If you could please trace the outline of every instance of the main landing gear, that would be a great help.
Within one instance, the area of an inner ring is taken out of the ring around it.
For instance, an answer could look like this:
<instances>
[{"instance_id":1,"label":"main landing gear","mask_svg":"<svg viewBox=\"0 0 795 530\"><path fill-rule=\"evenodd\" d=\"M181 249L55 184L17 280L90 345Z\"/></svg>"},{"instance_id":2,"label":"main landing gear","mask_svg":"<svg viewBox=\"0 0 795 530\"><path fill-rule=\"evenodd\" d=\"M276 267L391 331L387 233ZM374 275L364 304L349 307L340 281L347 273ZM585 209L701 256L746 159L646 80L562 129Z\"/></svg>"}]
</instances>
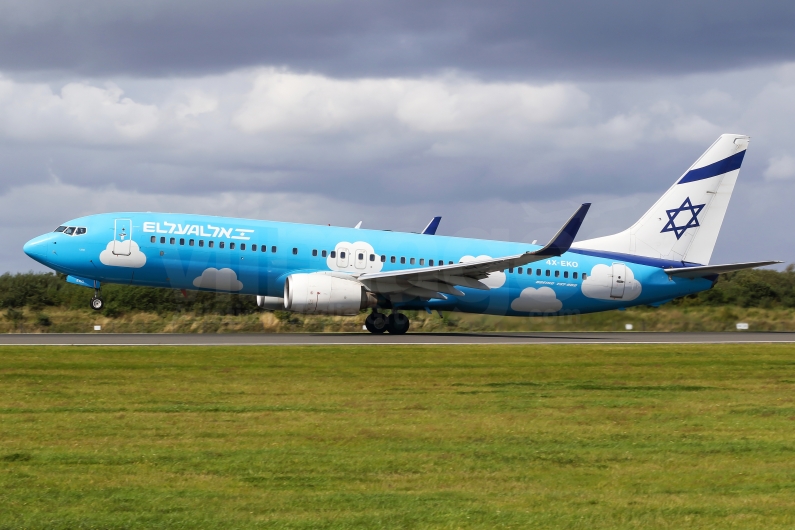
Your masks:
<instances>
[{"instance_id":1,"label":"main landing gear","mask_svg":"<svg viewBox=\"0 0 795 530\"><path fill-rule=\"evenodd\" d=\"M92 298L90 302L91 308L97 311L101 310L104 306L104 302L101 297L101 293L99 290L95 290L94 296Z\"/></svg>"},{"instance_id":2,"label":"main landing gear","mask_svg":"<svg viewBox=\"0 0 795 530\"><path fill-rule=\"evenodd\" d=\"M365 326L369 332L376 334L381 334L385 332L392 334L405 334L408 330L410 326L410 320L404 314L394 311L388 316L378 312L374 309L372 313L365 319Z\"/></svg>"}]
</instances>

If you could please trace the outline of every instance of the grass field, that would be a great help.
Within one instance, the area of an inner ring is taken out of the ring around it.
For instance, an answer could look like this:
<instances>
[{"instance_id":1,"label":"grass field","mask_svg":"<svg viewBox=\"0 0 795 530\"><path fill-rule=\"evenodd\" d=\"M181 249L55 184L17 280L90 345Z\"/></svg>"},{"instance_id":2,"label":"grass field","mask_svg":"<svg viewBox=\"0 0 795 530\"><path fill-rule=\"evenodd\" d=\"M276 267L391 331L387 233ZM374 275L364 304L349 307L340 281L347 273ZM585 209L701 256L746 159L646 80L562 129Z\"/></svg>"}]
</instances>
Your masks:
<instances>
[{"instance_id":1,"label":"grass field","mask_svg":"<svg viewBox=\"0 0 795 530\"><path fill-rule=\"evenodd\" d=\"M743 528L795 528L795 347L788 345L520 346L148 348L3 347L0 351L0 528Z\"/></svg>"}]
</instances>

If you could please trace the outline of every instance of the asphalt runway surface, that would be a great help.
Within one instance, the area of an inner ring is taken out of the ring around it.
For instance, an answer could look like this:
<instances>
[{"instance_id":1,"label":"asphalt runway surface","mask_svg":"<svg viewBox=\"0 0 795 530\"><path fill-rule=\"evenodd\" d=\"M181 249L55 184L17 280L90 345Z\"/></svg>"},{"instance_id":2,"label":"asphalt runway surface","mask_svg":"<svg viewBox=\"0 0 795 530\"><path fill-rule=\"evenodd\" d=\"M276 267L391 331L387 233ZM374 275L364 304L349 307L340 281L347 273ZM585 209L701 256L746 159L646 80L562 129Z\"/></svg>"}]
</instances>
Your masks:
<instances>
[{"instance_id":1,"label":"asphalt runway surface","mask_svg":"<svg viewBox=\"0 0 795 530\"><path fill-rule=\"evenodd\" d=\"M689 333L623 332L557 332L487 333L411 333L404 335L374 335L367 333L289 333L183 334L108 333L90 333L60 334L0 334L0 345L100 345L111 346L179 345L396 345L495 344L686 344L709 343L795 343L795 333L785 332L695 332Z\"/></svg>"}]
</instances>

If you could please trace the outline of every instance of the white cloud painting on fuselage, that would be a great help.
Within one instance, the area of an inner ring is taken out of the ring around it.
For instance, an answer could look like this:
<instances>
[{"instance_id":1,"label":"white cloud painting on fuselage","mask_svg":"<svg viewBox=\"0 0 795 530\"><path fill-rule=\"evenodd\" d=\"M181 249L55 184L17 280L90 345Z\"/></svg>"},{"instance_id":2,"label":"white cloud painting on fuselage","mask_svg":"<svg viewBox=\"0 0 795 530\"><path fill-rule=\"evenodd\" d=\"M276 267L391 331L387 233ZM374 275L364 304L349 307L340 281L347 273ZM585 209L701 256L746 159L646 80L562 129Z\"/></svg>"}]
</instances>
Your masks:
<instances>
[{"instance_id":1,"label":"white cloud painting on fuselage","mask_svg":"<svg viewBox=\"0 0 795 530\"><path fill-rule=\"evenodd\" d=\"M243 283L238 280L235 271L229 268L218 269L210 267L204 270L200 276L193 280L194 287L223 291L240 291L243 287Z\"/></svg>"},{"instance_id":2,"label":"white cloud painting on fuselage","mask_svg":"<svg viewBox=\"0 0 795 530\"><path fill-rule=\"evenodd\" d=\"M555 291L549 287L541 287L537 289L529 287L522 290L519 297L514 300L511 304L511 309L520 312L549 313L557 312L562 308L563 304L557 297Z\"/></svg>"},{"instance_id":3,"label":"white cloud painting on fuselage","mask_svg":"<svg viewBox=\"0 0 795 530\"><path fill-rule=\"evenodd\" d=\"M119 255L113 253L115 241L111 241L107 245L106 249L101 252L99 256L100 262L108 266L118 267L139 268L143 267L146 262L146 257L144 253L140 251L140 248L135 241L129 241L130 245L130 255Z\"/></svg>"},{"instance_id":4,"label":"white cloud painting on fuselage","mask_svg":"<svg viewBox=\"0 0 795 530\"><path fill-rule=\"evenodd\" d=\"M624 288L623 295L619 297L611 296L611 292L613 288L613 270L610 266L599 264L594 266L586 280L582 284L582 291L585 296L591 298L605 300L613 300L630 301L636 299L641 293L642 287L639 281L635 280L632 270L627 265L625 268Z\"/></svg>"},{"instance_id":5,"label":"white cloud painting on fuselage","mask_svg":"<svg viewBox=\"0 0 795 530\"><path fill-rule=\"evenodd\" d=\"M329 253L327 257L327 265L329 269L333 271L357 273L366 273L380 272L383 267L380 255L376 253L372 245L364 241L349 242L343 241L336 244L333 253ZM373 256L373 261L369 258Z\"/></svg>"}]
</instances>

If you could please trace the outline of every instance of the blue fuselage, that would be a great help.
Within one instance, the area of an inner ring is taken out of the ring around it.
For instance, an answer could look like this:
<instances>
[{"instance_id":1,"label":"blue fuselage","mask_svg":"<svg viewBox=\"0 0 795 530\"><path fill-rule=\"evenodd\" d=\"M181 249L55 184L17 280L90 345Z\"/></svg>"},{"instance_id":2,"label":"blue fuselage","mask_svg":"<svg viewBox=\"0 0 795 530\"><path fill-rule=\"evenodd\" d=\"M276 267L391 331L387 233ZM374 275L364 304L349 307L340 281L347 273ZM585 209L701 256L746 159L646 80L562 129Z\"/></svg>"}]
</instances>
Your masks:
<instances>
[{"instance_id":1,"label":"blue fuselage","mask_svg":"<svg viewBox=\"0 0 795 530\"><path fill-rule=\"evenodd\" d=\"M112 213L82 217L65 223L61 231L44 234L27 243L24 250L34 260L65 274L101 282L194 290L219 291L278 297L283 295L285 280L290 274L335 271L354 275L456 263L486 256L493 258L520 254L540 247L529 244L370 230L193 215L152 213ZM560 257L493 274L483 282L491 288L487 291L461 288L464 296L447 295L447 299L405 299L393 305L407 309L434 309L505 315L569 314L595 312L638 305L655 304L710 288L713 282L705 278L691 279L669 278L662 268L684 266L679 262L572 249Z\"/></svg>"}]
</instances>

